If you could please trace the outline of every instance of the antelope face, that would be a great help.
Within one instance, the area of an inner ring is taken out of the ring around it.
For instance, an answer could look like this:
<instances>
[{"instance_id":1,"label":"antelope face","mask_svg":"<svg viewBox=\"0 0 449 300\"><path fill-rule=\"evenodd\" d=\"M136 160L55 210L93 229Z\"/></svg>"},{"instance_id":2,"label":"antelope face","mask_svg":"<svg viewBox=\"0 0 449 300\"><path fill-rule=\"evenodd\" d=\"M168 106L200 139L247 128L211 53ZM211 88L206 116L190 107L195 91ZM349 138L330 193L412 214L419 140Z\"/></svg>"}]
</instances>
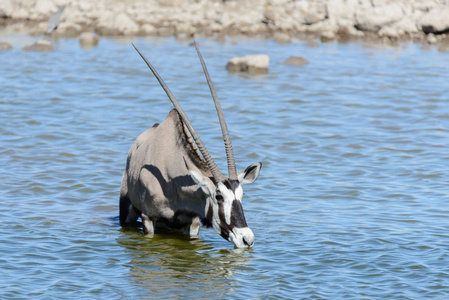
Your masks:
<instances>
[{"instance_id":1,"label":"antelope face","mask_svg":"<svg viewBox=\"0 0 449 300\"><path fill-rule=\"evenodd\" d=\"M248 226L245 219L242 204L243 190L241 185L245 184L252 183L257 179L262 165L261 163L256 163L251 165L237 175L238 179L232 180L225 178L215 185L211 179L199 173L190 171L190 173L195 182L199 185L205 194L207 194L208 201L206 207L206 217L213 227L222 237L231 242L237 247L251 247L254 242L254 234Z\"/></svg>"},{"instance_id":2,"label":"antelope face","mask_svg":"<svg viewBox=\"0 0 449 300\"><path fill-rule=\"evenodd\" d=\"M213 214L212 223L215 230L225 239L233 243L237 247L251 247L254 242L254 234L248 226L245 219L242 204L243 191L240 182L237 180L227 180L219 182L213 196Z\"/></svg>"}]
</instances>

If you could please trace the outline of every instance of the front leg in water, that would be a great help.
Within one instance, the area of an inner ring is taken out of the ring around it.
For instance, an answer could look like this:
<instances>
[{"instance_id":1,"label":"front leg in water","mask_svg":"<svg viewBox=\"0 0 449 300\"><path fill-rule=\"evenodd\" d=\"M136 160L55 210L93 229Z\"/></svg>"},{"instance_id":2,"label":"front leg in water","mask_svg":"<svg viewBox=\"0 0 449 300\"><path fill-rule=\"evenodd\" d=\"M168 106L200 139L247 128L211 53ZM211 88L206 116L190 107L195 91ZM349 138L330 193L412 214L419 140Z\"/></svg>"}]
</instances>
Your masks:
<instances>
[{"instance_id":1,"label":"front leg in water","mask_svg":"<svg viewBox=\"0 0 449 300\"><path fill-rule=\"evenodd\" d=\"M153 237L154 233L154 223L146 214L142 213L141 216L143 229L145 236L149 237Z\"/></svg>"}]
</instances>

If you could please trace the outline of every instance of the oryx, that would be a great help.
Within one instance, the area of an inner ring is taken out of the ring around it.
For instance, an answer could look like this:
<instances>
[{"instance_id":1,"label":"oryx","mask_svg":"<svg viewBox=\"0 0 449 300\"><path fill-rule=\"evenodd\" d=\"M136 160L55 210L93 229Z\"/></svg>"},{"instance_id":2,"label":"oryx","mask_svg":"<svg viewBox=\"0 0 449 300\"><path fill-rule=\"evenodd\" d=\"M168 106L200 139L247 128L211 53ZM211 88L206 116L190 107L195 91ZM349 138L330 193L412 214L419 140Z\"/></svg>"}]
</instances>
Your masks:
<instances>
[{"instance_id":1,"label":"oryx","mask_svg":"<svg viewBox=\"0 0 449 300\"><path fill-rule=\"evenodd\" d=\"M182 108L155 69L139 50L133 45L155 76L175 107L161 124L156 124L141 134L136 140L129 151L120 191L120 221L122 225L135 222L141 216L144 235L153 236L155 222L161 222L172 228L184 228L192 236L197 236L201 222L208 227L212 227L224 238L238 247L251 247L254 242L254 234L247 225L242 206L243 191L241 185L254 182L258 177L262 164L256 163L237 173L230 139L222 110L201 54L195 42L196 49L212 95L218 115L225 145L229 175L229 179L222 175Z\"/></svg>"}]
</instances>

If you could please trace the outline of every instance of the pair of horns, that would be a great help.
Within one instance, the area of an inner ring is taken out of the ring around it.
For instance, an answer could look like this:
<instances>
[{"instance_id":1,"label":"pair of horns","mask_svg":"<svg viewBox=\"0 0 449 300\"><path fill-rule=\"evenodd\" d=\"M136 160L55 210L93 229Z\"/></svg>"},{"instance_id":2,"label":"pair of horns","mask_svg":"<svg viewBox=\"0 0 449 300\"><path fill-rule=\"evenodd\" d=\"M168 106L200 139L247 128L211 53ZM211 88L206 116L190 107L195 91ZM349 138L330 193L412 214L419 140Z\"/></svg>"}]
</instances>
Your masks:
<instances>
[{"instance_id":1,"label":"pair of horns","mask_svg":"<svg viewBox=\"0 0 449 300\"><path fill-rule=\"evenodd\" d=\"M209 152L202 141L179 103L155 69L142 53L138 50L136 46L132 43L133 46L148 66L158 81L177 110L191 134L208 166L213 176L216 183L224 180L224 177L213 160ZM195 41L194 44L209 86L219 119L225 146L228 166L229 178L231 180L237 180L237 175L232 147L227 127L222 109L206 66L202 56Z\"/></svg>"}]
</instances>

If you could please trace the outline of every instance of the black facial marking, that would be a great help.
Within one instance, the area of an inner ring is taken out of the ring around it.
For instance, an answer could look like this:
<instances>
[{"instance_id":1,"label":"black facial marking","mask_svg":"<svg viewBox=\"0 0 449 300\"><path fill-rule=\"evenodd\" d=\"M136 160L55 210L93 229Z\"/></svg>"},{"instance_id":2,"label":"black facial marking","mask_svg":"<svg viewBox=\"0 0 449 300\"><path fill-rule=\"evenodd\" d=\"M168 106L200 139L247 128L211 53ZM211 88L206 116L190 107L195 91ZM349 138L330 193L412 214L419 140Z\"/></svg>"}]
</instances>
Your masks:
<instances>
[{"instance_id":1,"label":"black facial marking","mask_svg":"<svg viewBox=\"0 0 449 300\"><path fill-rule=\"evenodd\" d=\"M231 228L241 228L248 227L245 218L242 205L240 201L236 200L234 200L232 204L231 217Z\"/></svg>"},{"instance_id":2,"label":"black facial marking","mask_svg":"<svg viewBox=\"0 0 449 300\"><path fill-rule=\"evenodd\" d=\"M224 207L223 202L219 202L218 205L218 212L220 223L221 232L220 235L227 240L228 240L230 231L233 229L231 228L227 225L224 211Z\"/></svg>"},{"instance_id":3,"label":"black facial marking","mask_svg":"<svg viewBox=\"0 0 449 300\"><path fill-rule=\"evenodd\" d=\"M230 224L227 224L225 215L224 210L224 203L217 198L218 210L218 214L220 222L220 226L221 230L220 235L227 240L229 239L229 235L231 231L235 228L243 228L248 227L245 218L241 201L237 200L233 200L232 204L231 213ZM240 182L237 180L229 180L227 179L222 182L228 190L230 190L234 193L240 185Z\"/></svg>"},{"instance_id":4,"label":"black facial marking","mask_svg":"<svg viewBox=\"0 0 449 300\"><path fill-rule=\"evenodd\" d=\"M239 185L240 187L240 182L237 180L226 180L222 182L224 183L223 184L230 190L235 193L235 191L238 187Z\"/></svg>"}]
</instances>

